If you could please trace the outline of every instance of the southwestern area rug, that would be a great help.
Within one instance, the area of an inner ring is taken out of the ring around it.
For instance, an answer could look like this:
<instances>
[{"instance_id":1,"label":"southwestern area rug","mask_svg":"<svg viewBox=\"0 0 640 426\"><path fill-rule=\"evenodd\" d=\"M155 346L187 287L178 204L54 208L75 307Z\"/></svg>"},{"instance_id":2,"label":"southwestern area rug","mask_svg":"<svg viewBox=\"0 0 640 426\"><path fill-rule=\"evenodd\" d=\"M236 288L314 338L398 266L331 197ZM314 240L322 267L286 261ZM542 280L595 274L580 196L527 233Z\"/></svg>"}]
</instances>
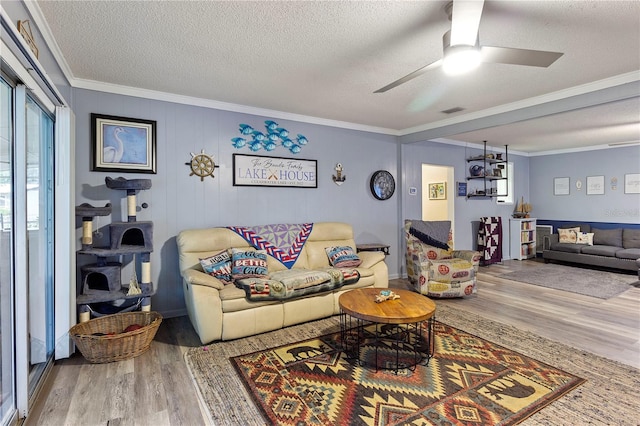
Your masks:
<instances>
[{"instance_id":1,"label":"southwestern area rug","mask_svg":"<svg viewBox=\"0 0 640 426\"><path fill-rule=\"evenodd\" d=\"M233 364L268 423L280 425L334 425L469 424L515 424L581 384L583 379L437 321L434 327L435 355L426 366L418 364L415 369L405 368L395 371L372 368L347 359L343 351L339 332L300 342L231 358ZM377 340L377 345L363 345L360 357L371 364L375 354L379 365L396 366L397 362L410 364L414 355L401 351L397 354L393 343Z\"/></svg>"},{"instance_id":2,"label":"southwestern area rug","mask_svg":"<svg viewBox=\"0 0 640 426\"><path fill-rule=\"evenodd\" d=\"M503 278L549 288L571 292L603 299L608 299L616 296L633 287L638 281L638 276L634 274L627 274L587 268L575 267L549 263L551 264L538 265L534 268L527 268L500 275Z\"/></svg>"},{"instance_id":3,"label":"southwestern area rug","mask_svg":"<svg viewBox=\"0 0 640 426\"><path fill-rule=\"evenodd\" d=\"M460 309L442 304L438 306L437 316L441 323L453 326L485 341L493 342L536 361L541 365L548 364L563 372L564 377L576 376L586 379L584 383L522 421L525 426L594 424L626 426L638 426L637 411L640 400L637 391L640 387L640 369L592 354L508 325L492 321ZM217 426L236 425L262 425L273 424L261 412L232 365L231 358L305 340L315 339L319 336L339 332L339 318L335 316L328 318L245 338L188 349L185 353L185 362L191 374L209 422ZM367 424L363 419L354 424ZM469 421L462 424L481 424ZM429 364L435 366L436 357Z\"/></svg>"}]
</instances>

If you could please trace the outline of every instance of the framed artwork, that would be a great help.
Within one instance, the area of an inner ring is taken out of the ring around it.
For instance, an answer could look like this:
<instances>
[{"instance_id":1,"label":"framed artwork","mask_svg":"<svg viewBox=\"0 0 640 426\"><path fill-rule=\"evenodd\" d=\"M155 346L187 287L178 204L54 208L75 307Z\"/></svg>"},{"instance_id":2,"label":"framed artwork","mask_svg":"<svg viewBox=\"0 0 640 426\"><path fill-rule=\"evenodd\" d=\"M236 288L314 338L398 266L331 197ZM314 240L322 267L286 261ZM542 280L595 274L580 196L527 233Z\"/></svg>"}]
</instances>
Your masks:
<instances>
[{"instance_id":1,"label":"framed artwork","mask_svg":"<svg viewBox=\"0 0 640 426\"><path fill-rule=\"evenodd\" d=\"M92 148L92 171L120 172L129 173L156 173L156 121L95 114L91 113Z\"/></svg>"},{"instance_id":2,"label":"framed artwork","mask_svg":"<svg viewBox=\"0 0 640 426\"><path fill-rule=\"evenodd\" d=\"M634 174L625 174L624 187L624 194L640 194L640 173L636 173Z\"/></svg>"},{"instance_id":3,"label":"framed artwork","mask_svg":"<svg viewBox=\"0 0 640 426\"><path fill-rule=\"evenodd\" d=\"M467 182L457 182L457 195L460 196L466 197L467 193Z\"/></svg>"},{"instance_id":4,"label":"framed artwork","mask_svg":"<svg viewBox=\"0 0 640 426\"><path fill-rule=\"evenodd\" d=\"M31 28L29 20L19 20L17 23L18 30L37 59L39 55L39 51L36 44Z\"/></svg>"},{"instance_id":5,"label":"framed artwork","mask_svg":"<svg viewBox=\"0 0 640 426\"><path fill-rule=\"evenodd\" d=\"M259 186L282 187L317 188L317 161L300 159L250 155L242 154L233 154L233 171L234 169L233 182L233 186Z\"/></svg>"},{"instance_id":6,"label":"framed artwork","mask_svg":"<svg viewBox=\"0 0 640 426\"><path fill-rule=\"evenodd\" d=\"M554 195L569 195L570 193L570 178L568 177L556 177L558 178L554 178Z\"/></svg>"},{"instance_id":7,"label":"framed artwork","mask_svg":"<svg viewBox=\"0 0 640 426\"><path fill-rule=\"evenodd\" d=\"M605 187L604 186L604 176L588 176L586 179L586 191L587 195L603 195Z\"/></svg>"},{"instance_id":8,"label":"framed artwork","mask_svg":"<svg viewBox=\"0 0 640 426\"><path fill-rule=\"evenodd\" d=\"M441 183L432 183L428 185L429 199L434 200L446 200L446 181Z\"/></svg>"}]
</instances>

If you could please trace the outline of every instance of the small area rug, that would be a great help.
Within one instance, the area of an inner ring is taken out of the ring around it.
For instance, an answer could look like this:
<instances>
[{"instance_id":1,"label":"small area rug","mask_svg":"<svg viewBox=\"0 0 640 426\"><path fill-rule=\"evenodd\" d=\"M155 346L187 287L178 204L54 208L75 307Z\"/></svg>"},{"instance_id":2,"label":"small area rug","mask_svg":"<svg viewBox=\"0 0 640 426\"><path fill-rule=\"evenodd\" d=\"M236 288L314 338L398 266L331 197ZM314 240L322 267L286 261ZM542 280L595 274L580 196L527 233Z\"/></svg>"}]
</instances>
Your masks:
<instances>
[{"instance_id":1,"label":"small area rug","mask_svg":"<svg viewBox=\"0 0 640 426\"><path fill-rule=\"evenodd\" d=\"M434 326L436 354L428 364L394 371L362 366L354 360L348 360L341 350L341 333L334 333L316 338L232 358L232 363L268 422L279 425L349 425L458 424L465 423L510 425L529 416L582 383L582 379L545 364L437 321ZM361 357L370 363L377 359L378 364L395 367L397 361L410 363L411 355L402 351L395 353L394 343L377 340L361 347Z\"/></svg>"},{"instance_id":2,"label":"small area rug","mask_svg":"<svg viewBox=\"0 0 640 426\"><path fill-rule=\"evenodd\" d=\"M616 296L633 287L638 280L637 275L627 274L555 264L544 264L531 268L527 268L500 275L500 278L571 292L603 299L608 299Z\"/></svg>"},{"instance_id":3,"label":"small area rug","mask_svg":"<svg viewBox=\"0 0 640 426\"><path fill-rule=\"evenodd\" d=\"M509 325L498 323L450 306L438 305L437 312L438 321L458 328L488 341L497 343L523 355L557 367L571 374L586 379L585 383L524 420L522 424L527 426L558 425L607 424L620 426L637 425L637 408L640 401L637 391L640 387L640 370L587 352L570 347ZM335 316L328 318L241 339L191 348L185 352L185 360L211 424L218 426L234 425L263 425L270 424L261 414L231 363L229 358L340 331L339 318ZM474 364L466 362L462 366L466 368ZM362 420L355 424L367 424ZM436 358L430 361L435 364Z\"/></svg>"}]
</instances>

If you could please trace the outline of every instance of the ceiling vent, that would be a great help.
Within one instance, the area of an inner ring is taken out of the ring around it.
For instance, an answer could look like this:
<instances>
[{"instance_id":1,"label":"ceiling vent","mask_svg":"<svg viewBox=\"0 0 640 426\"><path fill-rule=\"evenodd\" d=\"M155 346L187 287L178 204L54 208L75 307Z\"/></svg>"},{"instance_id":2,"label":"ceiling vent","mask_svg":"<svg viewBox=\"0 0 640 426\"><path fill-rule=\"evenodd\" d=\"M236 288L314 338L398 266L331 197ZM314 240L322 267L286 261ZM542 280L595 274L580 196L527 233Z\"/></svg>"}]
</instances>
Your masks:
<instances>
[{"instance_id":1,"label":"ceiling vent","mask_svg":"<svg viewBox=\"0 0 640 426\"><path fill-rule=\"evenodd\" d=\"M441 111L442 113L446 114L450 114L462 111L465 109L461 107L454 107L449 109Z\"/></svg>"}]
</instances>

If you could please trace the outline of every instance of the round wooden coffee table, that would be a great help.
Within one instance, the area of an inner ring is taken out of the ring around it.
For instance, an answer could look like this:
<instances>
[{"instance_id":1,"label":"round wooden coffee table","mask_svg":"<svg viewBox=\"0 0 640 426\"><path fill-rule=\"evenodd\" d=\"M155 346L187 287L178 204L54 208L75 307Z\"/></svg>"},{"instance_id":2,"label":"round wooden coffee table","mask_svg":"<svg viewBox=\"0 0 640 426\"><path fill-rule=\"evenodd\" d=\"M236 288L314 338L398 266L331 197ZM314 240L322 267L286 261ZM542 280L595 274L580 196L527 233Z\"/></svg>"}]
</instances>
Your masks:
<instances>
[{"instance_id":1,"label":"round wooden coffee table","mask_svg":"<svg viewBox=\"0 0 640 426\"><path fill-rule=\"evenodd\" d=\"M357 360L360 365L375 365L375 369L390 369L396 372L403 368L413 369L417 364L426 360L427 365L434 353L433 330L436 306L434 302L423 295L406 290L378 288L366 288L353 290L343 293L339 298L341 334L342 345L348 358ZM375 298L384 290L390 290L399 295L399 299L384 301L376 304Z\"/></svg>"}]
</instances>

